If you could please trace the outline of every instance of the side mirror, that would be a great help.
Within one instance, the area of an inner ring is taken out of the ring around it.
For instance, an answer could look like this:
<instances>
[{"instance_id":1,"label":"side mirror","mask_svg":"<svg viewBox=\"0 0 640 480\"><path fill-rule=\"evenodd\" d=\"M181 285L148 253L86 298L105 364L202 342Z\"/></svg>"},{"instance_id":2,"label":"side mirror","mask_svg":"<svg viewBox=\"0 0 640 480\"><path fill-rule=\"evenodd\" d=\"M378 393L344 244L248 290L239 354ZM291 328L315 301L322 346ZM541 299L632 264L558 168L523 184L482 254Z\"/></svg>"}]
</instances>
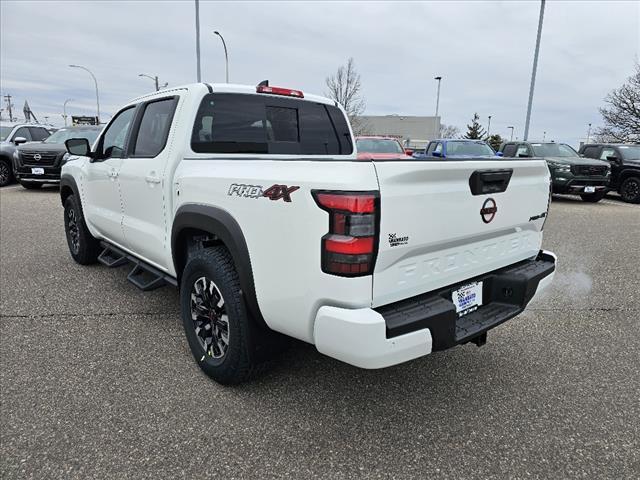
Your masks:
<instances>
[{"instance_id":1,"label":"side mirror","mask_svg":"<svg viewBox=\"0 0 640 480\"><path fill-rule=\"evenodd\" d=\"M431 155L435 157L442 157L442 153L441 152L433 151Z\"/></svg>"},{"instance_id":2,"label":"side mirror","mask_svg":"<svg viewBox=\"0 0 640 480\"><path fill-rule=\"evenodd\" d=\"M24 137L15 137L13 141L15 145L18 145L23 144L27 142L27 139Z\"/></svg>"},{"instance_id":3,"label":"side mirror","mask_svg":"<svg viewBox=\"0 0 640 480\"><path fill-rule=\"evenodd\" d=\"M495 155L498 157L504 157L504 153L502 152L497 151Z\"/></svg>"},{"instance_id":4,"label":"side mirror","mask_svg":"<svg viewBox=\"0 0 640 480\"><path fill-rule=\"evenodd\" d=\"M519 156L517 157L522 158L529 158L529 155L527 154L521 154L523 153L517 155Z\"/></svg>"},{"instance_id":5,"label":"side mirror","mask_svg":"<svg viewBox=\"0 0 640 480\"><path fill-rule=\"evenodd\" d=\"M618 157L614 156L607 156L606 159L611 162L614 162L618 160Z\"/></svg>"},{"instance_id":6,"label":"side mirror","mask_svg":"<svg viewBox=\"0 0 640 480\"><path fill-rule=\"evenodd\" d=\"M405 148L405 154L408 156L412 156L414 152L414 150L413 149Z\"/></svg>"},{"instance_id":7,"label":"side mirror","mask_svg":"<svg viewBox=\"0 0 640 480\"><path fill-rule=\"evenodd\" d=\"M73 155L82 156L91 156L91 151L89 143L86 138L73 138L65 141L65 146L68 152Z\"/></svg>"}]
</instances>

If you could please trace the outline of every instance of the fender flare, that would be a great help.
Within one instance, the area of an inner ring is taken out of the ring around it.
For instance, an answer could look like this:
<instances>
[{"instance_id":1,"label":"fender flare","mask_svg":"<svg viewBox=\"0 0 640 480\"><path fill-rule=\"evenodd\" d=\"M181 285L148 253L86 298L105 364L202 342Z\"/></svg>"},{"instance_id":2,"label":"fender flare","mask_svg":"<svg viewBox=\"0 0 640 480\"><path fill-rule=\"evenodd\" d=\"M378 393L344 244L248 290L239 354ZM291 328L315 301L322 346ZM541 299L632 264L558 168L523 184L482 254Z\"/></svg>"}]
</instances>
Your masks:
<instances>
[{"instance_id":1,"label":"fender flare","mask_svg":"<svg viewBox=\"0 0 640 480\"><path fill-rule=\"evenodd\" d=\"M249 252L244 235L240 226L233 216L227 211L217 207L198 204L183 204L177 211L174 218L171 235L171 252L177 278L180 278L187 259L183 248L180 248L182 243L181 233L193 228L214 235L227 247L233 259L239 277L242 294L250 313L259 324L267 326L261 313L256 296L254 280Z\"/></svg>"},{"instance_id":2,"label":"fender flare","mask_svg":"<svg viewBox=\"0 0 640 480\"><path fill-rule=\"evenodd\" d=\"M629 177L640 177L640 168L631 167L627 166L628 167L623 167L619 174L619 184L621 185L623 181L627 179Z\"/></svg>"},{"instance_id":3,"label":"fender flare","mask_svg":"<svg viewBox=\"0 0 640 480\"><path fill-rule=\"evenodd\" d=\"M72 176L66 175L61 176L60 183L60 196L61 202L63 206L66 199L69 195L68 191L71 190L72 194L75 195L78 199L81 210L82 208L80 194L79 189L75 180Z\"/></svg>"}]
</instances>

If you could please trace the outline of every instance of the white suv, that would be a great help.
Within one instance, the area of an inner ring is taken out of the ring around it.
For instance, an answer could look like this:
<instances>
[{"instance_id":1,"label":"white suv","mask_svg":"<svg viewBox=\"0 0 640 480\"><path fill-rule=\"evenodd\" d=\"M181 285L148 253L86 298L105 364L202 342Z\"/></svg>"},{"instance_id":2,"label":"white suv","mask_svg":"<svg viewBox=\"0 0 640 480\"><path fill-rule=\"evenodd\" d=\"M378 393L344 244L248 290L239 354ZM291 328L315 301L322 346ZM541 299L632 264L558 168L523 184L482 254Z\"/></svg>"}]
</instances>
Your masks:
<instances>
[{"instance_id":1,"label":"white suv","mask_svg":"<svg viewBox=\"0 0 640 480\"><path fill-rule=\"evenodd\" d=\"M271 353L284 334L314 344L320 352L362 368L383 368L466 342L484 343L488 330L522 312L529 301L553 280L556 256L540 249L549 199L549 173L545 161L532 159L392 160L357 160L351 129L343 109L332 100L289 89L271 87L265 82L257 86L196 84L162 91L133 100L115 115L90 150L87 140L67 140L67 147L73 156L62 169L61 192L68 243L73 259L84 265L99 260L110 266L133 263L129 279L143 290L169 283L180 287L182 320L194 358L205 372L221 383L241 382Z\"/></svg>"}]
</instances>

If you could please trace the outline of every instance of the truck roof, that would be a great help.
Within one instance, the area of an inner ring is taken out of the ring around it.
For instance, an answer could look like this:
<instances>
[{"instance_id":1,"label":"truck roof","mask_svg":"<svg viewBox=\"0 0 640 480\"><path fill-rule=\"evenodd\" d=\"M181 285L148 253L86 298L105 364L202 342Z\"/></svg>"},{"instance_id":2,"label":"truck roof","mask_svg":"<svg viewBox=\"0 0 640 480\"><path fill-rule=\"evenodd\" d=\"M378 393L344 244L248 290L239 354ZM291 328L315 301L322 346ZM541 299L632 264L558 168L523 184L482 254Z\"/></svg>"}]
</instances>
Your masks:
<instances>
[{"instance_id":1,"label":"truck roof","mask_svg":"<svg viewBox=\"0 0 640 480\"><path fill-rule=\"evenodd\" d=\"M168 93L180 90L187 90L190 92L200 92L209 90L213 93L233 93L261 95L270 95L267 93L260 93L256 92L257 86L253 86L240 84L214 83L193 83L164 89L135 98L130 102L135 102L146 99L164 95ZM304 98L291 96L291 98L338 106L338 103L329 98L304 92ZM290 87L279 87L282 88L292 88Z\"/></svg>"}]
</instances>

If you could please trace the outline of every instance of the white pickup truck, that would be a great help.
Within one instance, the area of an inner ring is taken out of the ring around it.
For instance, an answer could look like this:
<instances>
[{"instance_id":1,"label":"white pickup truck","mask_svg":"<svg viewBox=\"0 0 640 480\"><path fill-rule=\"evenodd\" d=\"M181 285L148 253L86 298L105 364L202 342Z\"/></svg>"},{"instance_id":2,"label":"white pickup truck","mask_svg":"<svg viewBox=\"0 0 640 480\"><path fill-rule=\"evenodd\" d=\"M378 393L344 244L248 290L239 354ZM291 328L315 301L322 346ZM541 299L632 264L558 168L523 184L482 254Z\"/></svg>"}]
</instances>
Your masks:
<instances>
[{"instance_id":1,"label":"white pickup truck","mask_svg":"<svg viewBox=\"0 0 640 480\"><path fill-rule=\"evenodd\" d=\"M66 234L72 258L83 265L99 261L109 266L134 265L128 279L146 291L169 283L180 288L181 313L188 342L198 365L216 381L227 384L244 381L286 335L314 344L321 353L362 368L383 368L468 342L483 345L488 330L521 313L533 297L552 282L557 257L540 249L550 195L549 171L543 159L357 160L351 128L342 108L332 100L262 83L256 87L202 83L160 91L134 100L115 114L92 148L84 138L66 141L71 158L62 169L61 190Z\"/></svg>"}]
</instances>

